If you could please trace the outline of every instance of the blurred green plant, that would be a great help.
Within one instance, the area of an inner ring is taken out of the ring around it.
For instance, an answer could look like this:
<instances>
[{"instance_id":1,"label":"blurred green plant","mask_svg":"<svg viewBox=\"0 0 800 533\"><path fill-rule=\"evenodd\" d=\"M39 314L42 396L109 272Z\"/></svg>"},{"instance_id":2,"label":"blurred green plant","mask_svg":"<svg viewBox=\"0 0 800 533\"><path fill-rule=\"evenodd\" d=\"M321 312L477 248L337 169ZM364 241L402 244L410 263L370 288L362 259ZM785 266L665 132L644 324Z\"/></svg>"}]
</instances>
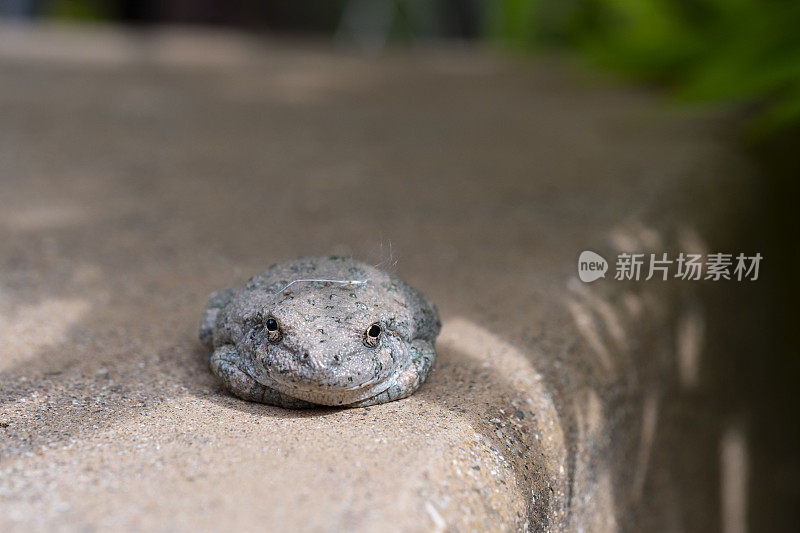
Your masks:
<instances>
[{"instance_id":1,"label":"blurred green plant","mask_svg":"<svg viewBox=\"0 0 800 533\"><path fill-rule=\"evenodd\" d=\"M581 50L599 64L638 79L671 85L679 98L689 101L720 101L749 104L758 110L753 126L755 134L769 134L781 129L800 125L800 0L495 0L489 4L487 33L493 39L526 49L539 46L569 46Z\"/></svg>"},{"instance_id":2,"label":"blurred green plant","mask_svg":"<svg viewBox=\"0 0 800 533\"><path fill-rule=\"evenodd\" d=\"M95 21L108 19L111 14L109 3L102 0L51 0L45 3L44 13L46 17L59 20L78 21Z\"/></svg>"}]
</instances>

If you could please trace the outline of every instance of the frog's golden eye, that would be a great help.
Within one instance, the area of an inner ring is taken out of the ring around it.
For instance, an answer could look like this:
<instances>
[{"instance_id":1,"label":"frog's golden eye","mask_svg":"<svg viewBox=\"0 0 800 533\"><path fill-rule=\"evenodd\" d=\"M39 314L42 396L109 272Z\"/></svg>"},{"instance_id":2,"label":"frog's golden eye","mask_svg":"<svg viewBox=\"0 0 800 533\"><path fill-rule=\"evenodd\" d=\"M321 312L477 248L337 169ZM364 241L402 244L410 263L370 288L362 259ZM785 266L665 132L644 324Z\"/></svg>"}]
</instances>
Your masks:
<instances>
[{"instance_id":1,"label":"frog's golden eye","mask_svg":"<svg viewBox=\"0 0 800 533\"><path fill-rule=\"evenodd\" d=\"M375 322L368 327L364 333L363 340L364 344L368 347L373 348L377 346L382 332L382 328L378 322Z\"/></svg>"},{"instance_id":2,"label":"frog's golden eye","mask_svg":"<svg viewBox=\"0 0 800 533\"><path fill-rule=\"evenodd\" d=\"M274 343L280 341L282 337L282 333L280 329L279 325L277 321L274 317L269 317L266 321L267 336L269 341Z\"/></svg>"}]
</instances>

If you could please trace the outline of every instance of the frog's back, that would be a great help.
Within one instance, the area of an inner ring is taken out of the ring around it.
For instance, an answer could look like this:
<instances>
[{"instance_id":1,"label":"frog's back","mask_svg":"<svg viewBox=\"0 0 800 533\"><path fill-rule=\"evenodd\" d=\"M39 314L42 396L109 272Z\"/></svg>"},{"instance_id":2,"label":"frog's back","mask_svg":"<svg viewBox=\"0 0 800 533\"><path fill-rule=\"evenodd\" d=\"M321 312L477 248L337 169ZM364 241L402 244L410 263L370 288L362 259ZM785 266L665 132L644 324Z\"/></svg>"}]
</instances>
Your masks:
<instances>
[{"instance_id":1,"label":"frog's back","mask_svg":"<svg viewBox=\"0 0 800 533\"><path fill-rule=\"evenodd\" d=\"M217 318L223 318L231 313L224 313L220 316L221 311L226 310L237 314L234 309L226 309L246 301L251 304L255 301L299 290L298 284L321 283L348 285L357 285L369 291L376 300L385 299L388 305L399 302L411 312L413 323L410 337L434 341L440 330L438 313L434 305L421 293L395 276L372 266L349 257L339 256L326 256L296 259L274 264L248 280L244 286L238 289L227 289L213 294L201 325L200 339L209 346L213 345L214 329L220 327Z\"/></svg>"},{"instance_id":2,"label":"frog's back","mask_svg":"<svg viewBox=\"0 0 800 533\"><path fill-rule=\"evenodd\" d=\"M262 290L273 293L277 293L290 288L290 284L297 283L301 280L327 280L341 282L363 283L367 281L380 282L388 278L388 274L376 268L348 257L340 256L324 256L298 259L272 265L264 271L252 277L246 284L246 288L250 290Z\"/></svg>"},{"instance_id":3,"label":"frog's back","mask_svg":"<svg viewBox=\"0 0 800 533\"><path fill-rule=\"evenodd\" d=\"M365 284L381 296L396 301L400 301L409 308L414 317L414 331L411 338L420 338L433 342L439 333L441 326L436 306L421 293L394 275L347 256L324 256L292 260L272 265L266 270L250 279L245 286L247 290L263 290L273 294L292 289L293 284L305 282L302 280L319 280L337 283Z\"/></svg>"}]
</instances>

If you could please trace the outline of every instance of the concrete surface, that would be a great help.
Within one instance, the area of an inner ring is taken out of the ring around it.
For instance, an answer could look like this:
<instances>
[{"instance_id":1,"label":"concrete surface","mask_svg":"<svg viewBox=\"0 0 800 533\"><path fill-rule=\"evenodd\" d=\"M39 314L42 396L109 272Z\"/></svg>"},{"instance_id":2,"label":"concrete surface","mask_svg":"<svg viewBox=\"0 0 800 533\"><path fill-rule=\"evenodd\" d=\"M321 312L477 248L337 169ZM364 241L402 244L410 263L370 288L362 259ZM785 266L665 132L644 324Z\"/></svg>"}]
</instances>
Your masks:
<instances>
[{"instance_id":1,"label":"concrete surface","mask_svg":"<svg viewBox=\"0 0 800 533\"><path fill-rule=\"evenodd\" d=\"M608 279L587 286L576 280L576 256L586 248L611 256L619 250L703 249L703 241L692 227L681 223L678 188L721 156L713 118L674 114L650 96L577 75L547 60L515 61L472 48L434 48L369 59L307 43L259 42L243 37L173 31L131 36L117 31L3 27L0 33L0 407L0 530L259 530L631 530L656 525L665 530L707 530L741 518L744 437L736 424L707 424L712 417L671 400L674 390L691 390L704 380L702 310L689 295L653 282L626 284ZM444 323L436 369L421 390L409 399L363 409L292 411L243 402L223 392L207 368L196 330L209 292L249 278L274 261L332 252L388 264L437 303ZM676 448L690 443L698 451L675 462ZM720 508L719 475L729 476Z\"/></svg>"}]
</instances>

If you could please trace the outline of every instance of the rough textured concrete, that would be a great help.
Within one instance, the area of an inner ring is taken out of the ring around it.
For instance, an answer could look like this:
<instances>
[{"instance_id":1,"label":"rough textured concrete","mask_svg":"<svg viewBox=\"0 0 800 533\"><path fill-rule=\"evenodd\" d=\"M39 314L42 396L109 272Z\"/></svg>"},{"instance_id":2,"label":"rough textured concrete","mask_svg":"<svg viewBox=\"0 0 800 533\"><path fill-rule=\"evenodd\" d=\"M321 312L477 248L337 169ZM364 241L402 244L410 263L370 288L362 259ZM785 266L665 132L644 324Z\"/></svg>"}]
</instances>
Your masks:
<instances>
[{"instance_id":1,"label":"rough textured concrete","mask_svg":"<svg viewBox=\"0 0 800 533\"><path fill-rule=\"evenodd\" d=\"M670 223L674 188L720 155L709 121L667 112L646 95L590 82L544 61L517 64L474 49L434 49L371 60L304 44L251 43L245 39L157 32L150 36L4 28L0 34L0 339L0 530L130 528L165 529L280 528L371 530L615 530L658 524L667 530L719 527L717 435L728 435L733 463L741 456L741 433L711 424L704 412L665 401L674 389L689 390L702 378L702 313L691 298L667 293L659 283L577 282L575 264L579 251L658 250L679 239L683 250L704 246L692 229ZM411 398L365 409L292 411L244 402L224 392L209 371L195 332L210 291L241 282L276 261L307 255L350 254L375 264L391 257L397 273L438 303L443 323L437 366L424 386ZM672 460L688 433L698 452L682 463Z\"/></svg>"}]
</instances>

